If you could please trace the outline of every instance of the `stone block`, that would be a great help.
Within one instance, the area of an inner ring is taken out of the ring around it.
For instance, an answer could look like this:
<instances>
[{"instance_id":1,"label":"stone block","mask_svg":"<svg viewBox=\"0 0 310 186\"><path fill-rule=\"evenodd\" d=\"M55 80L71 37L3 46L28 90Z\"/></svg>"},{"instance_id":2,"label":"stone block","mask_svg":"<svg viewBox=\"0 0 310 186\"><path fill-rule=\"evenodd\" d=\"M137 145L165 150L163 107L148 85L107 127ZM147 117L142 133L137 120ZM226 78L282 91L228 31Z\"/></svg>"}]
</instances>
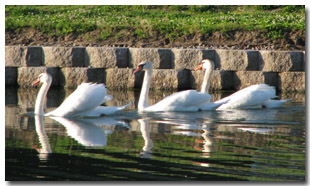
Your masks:
<instances>
[{"instance_id":1,"label":"stone block","mask_svg":"<svg viewBox=\"0 0 310 186\"><path fill-rule=\"evenodd\" d=\"M62 68L61 71L64 77L64 81L61 82L61 86L67 87L70 88L75 88L80 84L84 82L87 82L88 77L87 76L87 67L77 67L73 68L67 67L66 68Z\"/></svg>"},{"instance_id":2,"label":"stone block","mask_svg":"<svg viewBox=\"0 0 310 186\"><path fill-rule=\"evenodd\" d=\"M106 70L106 86L110 89L119 89L117 90L131 88L135 87L136 82L135 78L135 74L133 73L133 69L125 68L111 68ZM142 81L142 80L141 76L138 81ZM142 74L140 73L138 74L140 75ZM135 73L137 74L139 73Z\"/></svg>"},{"instance_id":3,"label":"stone block","mask_svg":"<svg viewBox=\"0 0 310 186\"><path fill-rule=\"evenodd\" d=\"M165 69L164 69L154 69L152 76L152 78L150 88L156 90L170 90L177 89L181 90L185 89L189 89L191 88L190 75L190 71L186 70Z\"/></svg>"},{"instance_id":4,"label":"stone block","mask_svg":"<svg viewBox=\"0 0 310 186\"><path fill-rule=\"evenodd\" d=\"M280 78L279 79L279 86L281 91L284 92L305 92L306 87L305 82L305 72L281 72L283 73L279 73Z\"/></svg>"},{"instance_id":5,"label":"stone block","mask_svg":"<svg viewBox=\"0 0 310 186\"><path fill-rule=\"evenodd\" d=\"M22 87L24 88L19 88L17 93L18 99L18 105L22 108L27 112L33 112L34 110L36 100L37 96L38 93L41 86L42 85L37 85L36 88L32 88L26 87L28 88Z\"/></svg>"},{"instance_id":6,"label":"stone block","mask_svg":"<svg viewBox=\"0 0 310 186\"><path fill-rule=\"evenodd\" d=\"M178 72L175 70L171 69L167 70L159 69L154 70L152 76L150 88L153 89L177 89L178 87Z\"/></svg>"},{"instance_id":7,"label":"stone block","mask_svg":"<svg viewBox=\"0 0 310 186\"><path fill-rule=\"evenodd\" d=\"M5 105L10 105L10 106L14 105L18 105L18 101L17 92L18 88L17 86L13 86L11 87L5 87Z\"/></svg>"},{"instance_id":8,"label":"stone block","mask_svg":"<svg viewBox=\"0 0 310 186\"><path fill-rule=\"evenodd\" d=\"M105 83L105 74L106 74L104 69L97 68L77 67L73 68L67 67L66 68L62 68L61 71L63 75L64 79L65 80L61 82L61 86L67 87L70 88L74 88L84 82L104 83Z\"/></svg>"},{"instance_id":9,"label":"stone block","mask_svg":"<svg viewBox=\"0 0 310 186\"><path fill-rule=\"evenodd\" d=\"M171 50L169 49L148 48L129 48L129 67L134 68L136 68L139 63L143 62L148 61L152 62L155 69L170 69L171 67Z\"/></svg>"},{"instance_id":10,"label":"stone block","mask_svg":"<svg viewBox=\"0 0 310 186\"><path fill-rule=\"evenodd\" d=\"M5 67L5 85L16 86L17 86L17 67Z\"/></svg>"},{"instance_id":11,"label":"stone block","mask_svg":"<svg viewBox=\"0 0 310 186\"><path fill-rule=\"evenodd\" d=\"M183 69L185 70L179 70L177 71L178 87L177 87L179 90L190 89L192 88L191 83L191 71L189 70Z\"/></svg>"},{"instance_id":12,"label":"stone block","mask_svg":"<svg viewBox=\"0 0 310 186\"><path fill-rule=\"evenodd\" d=\"M251 71L237 71L239 72L235 72L235 75L233 79L234 81L234 88L235 90L239 90L247 87L251 85L264 83L269 85L271 86L275 86L275 88L278 88L278 73L272 72Z\"/></svg>"},{"instance_id":13,"label":"stone block","mask_svg":"<svg viewBox=\"0 0 310 186\"><path fill-rule=\"evenodd\" d=\"M86 58L85 60L86 66L90 66L96 68L116 68L114 67L124 68L128 67L128 49L126 48L118 48L98 47L87 47L86 50L85 54Z\"/></svg>"},{"instance_id":14,"label":"stone block","mask_svg":"<svg viewBox=\"0 0 310 186\"><path fill-rule=\"evenodd\" d=\"M84 67L85 65L85 58L84 54L85 52L85 48L81 47L43 47L44 57L44 62L47 67Z\"/></svg>"},{"instance_id":15,"label":"stone block","mask_svg":"<svg viewBox=\"0 0 310 186\"><path fill-rule=\"evenodd\" d=\"M214 70L211 78L210 83L209 91L220 90L231 90L234 88L233 83L234 72L232 71ZM197 90L198 91L202 90L201 89L202 84L204 75L204 71L192 71L191 74L191 82L192 88Z\"/></svg>"},{"instance_id":16,"label":"stone block","mask_svg":"<svg viewBox=\"0 0 310 186\"><path fill-rule=\"evenodd\" d=\"M87 72L88 82L103 83L107 82L106 81L106 74L105 69L99 68L88 68Z\"/></svg>"},{"instance_id":17,"label":"stone block","mask_svg":"<svg viewBox=\"0 0 310 186\"><path fill-rule=\"evenodd\" d=\"M260 69L258 70L269 72L279 72L298 71L304 71L305 67L304 58L303 52L299 52L281 51L260 51L260 59L261 57L260 64Z\"/></svg>"},{"instance_id":18,"label":"stone block","mask_svg":"<svg viewBox=\"0 0 310 186\"><path fill-rule=\"evenodd\" d=\"M52 110L58 107L64 100L67 92L64 88L65 87L52 87L48 90L46 106L47 109L52 108L53 108ZM45 112L47 112L46 110Z\"/></svg>"},{"instance_id":19,"label":"stone block","mask_svg":"<svg viewBox=\"0 0 310 186\"><path fill-rule=\"evenodd\" d=\"M16 46L5 46L5 66L10 67L19 67L24 66L25 63L26 47Z\"/></svg>"},{"instance_id":20,"label":"stone block","mask_svg":"<svg viewBox=\"0 0 310 186\"><path fill-rule=\"evenodd\" d=\"M185 70L178 71L171 69L154 69L153 72L150 87L152 89L168 90L171 89L185 89L190 88L190 82L189 73ZM137 88L141 88L142 86L144 75L145 72L141 71L134 74L132 69L124 69L117 68L113 69L106 69L107 74L106 79L106 86L110 89L118 89Z\"/></svg>"},{"instance_id":21,"label":"stone block","mask_svg":"<svg viewBox=\"0 0 310 186\"><path fill-rule=\"evenodd\" d=\"M215 59L215 67L216 69L233 71L243 71L247 70L252 71L257 71L259 68L259 60L260 60L258 51L237 50L216 50Z\"/></svg>"},{"instance_id":22,"label":"stone block","mask_svg":"<svg viewBox=\"0 0 310 186\"><path fill-rule=\"evenodd\" d=\"M42 66L43 64L43 54L42 47L27 47L25 59L26 63L26 66Z\"/></svg>"},{"instance_id":23,"label":"stone block","mask_svg":"<svg viewBox=\"0 0 310 186\"><path fill-rule=\"evenodd\" d=\"M214 61L214 58L215 50L211 50L191 49L172 49L172 54L171 58L172 64L172 68L179 70L182 69L194 70L197 66L203 59L208 58Z\"/></svg>"},{"instance_id":24,"label":"stone block","mask_svg":"<svg viewBox=\"0 0 310 186\"><path fill-rule=\"evenodd\" d=\"M24 87L32 87L32 83L37 79L40 73L47 72L52 76L53 80L52 81L52 85L50 86L59 86L60 84L61 79L61 75L59 72L59 68L49 67L19 67L18 69L17 82L19 86Z\"/></svg>"}]
</instances>

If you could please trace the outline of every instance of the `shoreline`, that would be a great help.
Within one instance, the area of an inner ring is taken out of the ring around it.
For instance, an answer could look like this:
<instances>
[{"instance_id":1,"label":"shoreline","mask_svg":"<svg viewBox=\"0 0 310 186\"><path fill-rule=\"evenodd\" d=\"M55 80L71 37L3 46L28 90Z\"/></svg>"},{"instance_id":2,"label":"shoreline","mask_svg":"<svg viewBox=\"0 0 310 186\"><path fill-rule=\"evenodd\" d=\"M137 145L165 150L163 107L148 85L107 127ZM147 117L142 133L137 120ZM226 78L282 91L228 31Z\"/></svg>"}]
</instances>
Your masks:
<instances>
[{"instance_id":1,"label":"shoreline","mask_svg":"<svg viewBox=\"0 0 310 186\"><path fill-rule=\"evenodd\" d=\"M5 46L5 85L25 87L31 87L31 82L42 72L47 71L53 76L53 82L52 86L69 87L75 87L84 82L91 82L104 83L109 89L122 89L141 88L143 73L133 74L133 71L140 62L148 60L154 63L154 71L151 88L164 90L175 89L200 89L204 72L192 70L205 58L209 58L215 62L215 69L211 81L210 90L238 90L254 84L265 83L275 87L277 91L286 92L305 92L305 72L304 51L234 50L214 49L216 50L196 49L164 48L137 48L105 47L45 47L23 46Z\"/></svg>"}]
</instances>

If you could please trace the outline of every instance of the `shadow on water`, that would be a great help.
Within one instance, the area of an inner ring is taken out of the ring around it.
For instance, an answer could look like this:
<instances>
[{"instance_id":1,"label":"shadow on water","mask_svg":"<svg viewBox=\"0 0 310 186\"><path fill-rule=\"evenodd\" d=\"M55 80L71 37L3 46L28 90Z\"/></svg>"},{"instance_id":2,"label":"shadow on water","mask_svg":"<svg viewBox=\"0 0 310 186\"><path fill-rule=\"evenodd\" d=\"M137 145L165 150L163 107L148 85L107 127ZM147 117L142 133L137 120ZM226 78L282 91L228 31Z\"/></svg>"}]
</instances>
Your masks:
<instances>
[{"instance_id":1,"label":"shadow on water","mask_svg":"<svg viewBox=\"0 0 310 186\"><path fill-rule=\"evenodd\" d=\"M88 157L84 157L54 153L50 155L49 160L45 162L40 162L36 157L36 152L23 149L10 149L6 151L6 156L9 157L6 162L6 181L31 180L73 180L96 181L100 180L129 181L133 181L137 180L144 181L158 180L163 181L190 180L197 180L220 181L231 180L240 181L245 179L232 178L234 177L218 176L211 173L217 173L214 169L214 171L205 172L202 167L176 163L168 163L164 161L152 160L135 157L122 153L109 153L103 150L97 150L91 149L82 151L85 153L98 154L126 160L128 162L117 162L106 159L99 159ZM126 166L126 170L122 169ZM23 161L18 161L23 158Z\"/></svg>"}]
</instances>

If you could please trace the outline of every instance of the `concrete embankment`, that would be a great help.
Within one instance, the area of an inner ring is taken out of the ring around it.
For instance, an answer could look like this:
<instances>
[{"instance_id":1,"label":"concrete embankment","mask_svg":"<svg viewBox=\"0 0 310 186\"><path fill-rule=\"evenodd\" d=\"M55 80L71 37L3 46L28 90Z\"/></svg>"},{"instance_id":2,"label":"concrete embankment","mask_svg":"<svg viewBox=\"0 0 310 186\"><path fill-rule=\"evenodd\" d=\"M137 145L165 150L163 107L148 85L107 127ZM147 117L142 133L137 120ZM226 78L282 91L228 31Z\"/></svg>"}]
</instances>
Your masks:
<instances>
[{"instance_id":1,"label":"concrete embankment","mask_svg":"<svg viewBox=\"0 0 310 186\"><path fill-rule=\"evenodd\" d=\"M138 63L149 60L154 63L154 70L151 87L155 89L200 89L203 76L203 71L192 71L204 58L209 58L215 62L215 70L211 82L210 90L238 90L253 84L261 83L265 83L276 87L278 91L287 92L305 92L305 68L304 53L301 51L265 51L243 50L215 50L191 49L130 48L83 47L82 47L41 47L5 46L5 84L9 85L26 87L31 85L32 81L36 79L41 72L47 71L53 76L53 81L52 86L75 87L83 82L94 82L105 83L108 88L113 89L141 88L143 76L143 72L132 74Z\"/></svg>"}]
</instances>

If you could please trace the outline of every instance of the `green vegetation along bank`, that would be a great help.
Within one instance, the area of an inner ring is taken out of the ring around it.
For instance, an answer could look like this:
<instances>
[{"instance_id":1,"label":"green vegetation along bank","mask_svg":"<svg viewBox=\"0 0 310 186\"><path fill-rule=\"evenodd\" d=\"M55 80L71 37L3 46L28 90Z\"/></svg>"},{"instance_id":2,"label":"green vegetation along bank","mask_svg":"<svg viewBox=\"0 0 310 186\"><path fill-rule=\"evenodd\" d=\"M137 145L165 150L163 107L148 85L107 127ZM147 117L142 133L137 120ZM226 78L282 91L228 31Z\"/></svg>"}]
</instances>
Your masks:
<instances>
[{"instance_id":1,"label":"green vegetation along bank","mask_svg":"<svg viewBox=\"0 0 310 186\"><path fill-rule=\"evenodd\" d=\"M203 47L209 49L219 48L242 49L265 49L288 50L305 50L305 6L267 6L263 5L241 6L211 6L205 5L187 6L183 5L165 6L138 5L134 6L112 6L108 5L100 6L19 6L5 6L5 13L6 45L36 45L87 46L106 46L129 47L160 47L164 48L181 47Z\"/></svg>"}]
</instances>

